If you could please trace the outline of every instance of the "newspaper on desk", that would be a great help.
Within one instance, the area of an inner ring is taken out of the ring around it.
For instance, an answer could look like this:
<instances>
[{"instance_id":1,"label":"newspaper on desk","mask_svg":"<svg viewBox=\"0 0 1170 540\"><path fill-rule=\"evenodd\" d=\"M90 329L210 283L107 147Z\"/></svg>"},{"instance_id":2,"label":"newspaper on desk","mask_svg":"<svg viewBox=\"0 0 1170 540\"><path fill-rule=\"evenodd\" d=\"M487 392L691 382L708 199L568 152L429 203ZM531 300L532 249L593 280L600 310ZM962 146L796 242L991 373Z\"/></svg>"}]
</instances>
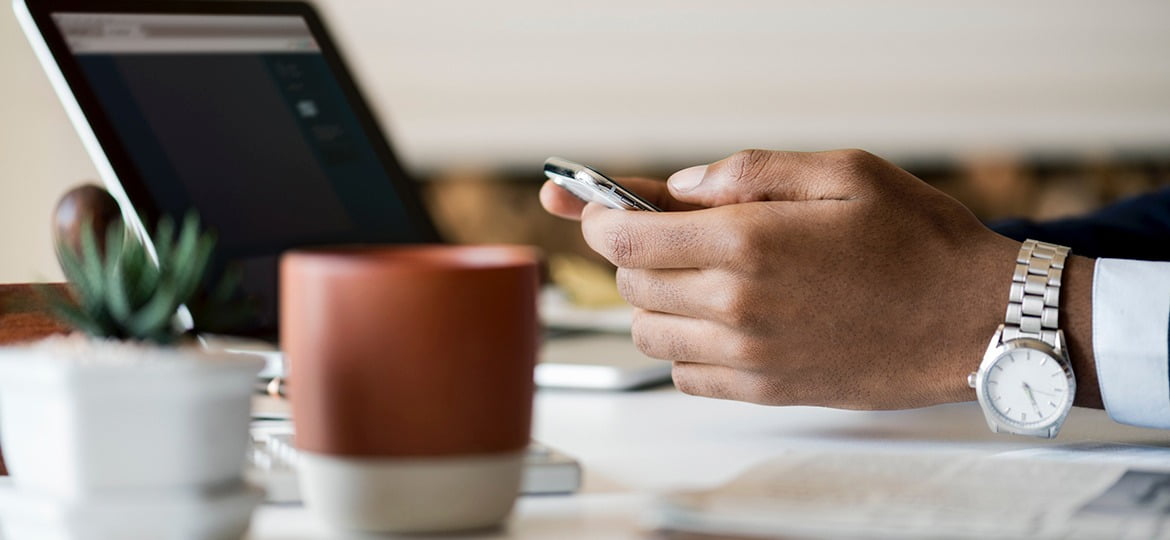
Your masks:
<instances>
[{"instance_id":1,"label":"newspaper on desk","mask_svg":"<svg viewBox=\"0 0 1170 540\"><path fill-rule=\"evenodd\" d=\"M1025 459L965 454L878 454L793 452L753 468L724 486L706 491L673 494L662 497L652 511L651 526L665 530L750 537L914 538L1170 538L1167 521L1170 516L1170 473L1164 471L1130 471L1125 464L1080 462L1058 459ZM1161 449L1163 459L1170 455L1170 450Z\"/></svg>"}]
</instances>

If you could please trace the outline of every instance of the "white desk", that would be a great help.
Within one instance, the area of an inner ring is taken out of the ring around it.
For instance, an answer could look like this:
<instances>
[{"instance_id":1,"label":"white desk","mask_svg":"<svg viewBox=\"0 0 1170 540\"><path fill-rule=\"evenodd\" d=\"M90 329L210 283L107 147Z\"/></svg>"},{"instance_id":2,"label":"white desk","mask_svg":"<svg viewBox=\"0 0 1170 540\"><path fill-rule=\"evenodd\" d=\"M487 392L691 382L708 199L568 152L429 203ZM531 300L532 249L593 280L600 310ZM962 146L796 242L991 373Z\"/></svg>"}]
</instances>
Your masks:
<instances>
[{"instance_id":1,"label":"white desk","mask_svg":"<svg viewBox=\"0 0 1170 540\"><path fill-rule=\"evenodd\" d=\"M534 437L579 459L585 471L585 488L575 496L522 497L507 527L498 531L462 536L457 538L500 538L617 539L646 537L637 523L655 491L711 486L726 481L750 466L793 448L830 448L879 452L892 450L927 449L942 452L992 452L1094 440L1170 445L1170 431L1145 430L1114 424L1102 411L1074 409L1058 440L1048 441L990 434L976 404L969 403L898 412L858 412L811 408L775 408L691 397L667 388L624 394L542 391L537 395ZM257 540L287 540L337 538L337 532L325 529L302 507L262 506L254 516L251 537Z\"/></svg>"}]
</instances>

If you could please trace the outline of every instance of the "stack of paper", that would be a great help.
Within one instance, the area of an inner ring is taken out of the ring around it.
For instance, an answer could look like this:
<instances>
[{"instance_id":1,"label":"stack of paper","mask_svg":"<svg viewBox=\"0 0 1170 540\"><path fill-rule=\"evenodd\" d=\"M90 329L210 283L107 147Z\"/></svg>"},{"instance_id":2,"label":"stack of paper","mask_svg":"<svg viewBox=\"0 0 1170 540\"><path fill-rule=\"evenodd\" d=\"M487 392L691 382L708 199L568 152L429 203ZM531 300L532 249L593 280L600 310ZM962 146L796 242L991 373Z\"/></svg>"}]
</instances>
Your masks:
<instances>
[{"instance_id":1,"label":"stack of paper","mask_svg":"<svg viewBox=\"0 0 1170 540\"><path fill-rule=\"evenodd\" d=\"M1125 464L1063 461L1050 459L1009 459L966 454L789 453L750 470L728 484L708 491L673 494L662 498L653 510L652 525L659 529L754 537L912 538L1170 538L1170 473L1129 471Z\"/></svg>"}]
</instances>

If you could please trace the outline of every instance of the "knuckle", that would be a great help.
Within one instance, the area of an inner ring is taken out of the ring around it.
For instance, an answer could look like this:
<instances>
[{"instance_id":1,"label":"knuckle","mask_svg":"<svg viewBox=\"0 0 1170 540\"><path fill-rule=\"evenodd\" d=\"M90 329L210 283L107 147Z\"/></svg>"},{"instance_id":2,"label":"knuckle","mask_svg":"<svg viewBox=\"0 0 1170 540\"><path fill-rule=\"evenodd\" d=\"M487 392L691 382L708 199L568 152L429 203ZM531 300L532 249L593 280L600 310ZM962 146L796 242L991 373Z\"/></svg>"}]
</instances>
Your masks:
<instances>
[{"instance_id":1,"label":"knuckle","mask_svg":"<svg viewBox=\"0 0 1170 540\"><path fill-rule=\"evenodd\" d=\"M868 170L878 163L879 158L873 154L867 151L859 149L847 149L834 152L832 156L838 167L845 171L852 172Z\"/></svg>"},{"instance_id":2,"label":"knuckle","mask_svg":"<svg viewBox=\"0 0 1170 540\"><path fill-rule=\"evenodd\" d=\"M739 382L739 390L740 396L743 401L754 403L764 403L768 401L764 376L753 373L743 376Z\"/></svg>"},{"instance_id":3,"label":"knuckle","mask_svg":"<svg viewBox=\"0 0 1170 540\"><path fill-rule=\"evenodd\" d=\"M761 356L761 348L756 339L750 336L740 334L727 338L726 343L727 351L726 355L738 365L746 367L751 367L763 363Z\"/></svg>"},{"instance_id":4,"label":"knuckle","mask_svg":"<svg viewBox=\"0 0 1170 540\"><path fill-rule=\"evenodd\" d=\"M737 258L741 257L752 249L750 245L752 234L746 228L738 226L738 222L731 222L727 228L722 240L723 248L730 256Z\"/></svg>"},{"instance_id":5,"label":"knuckle","mask_svg":"<svg viewBox=\"0 0 1170 540\"><path fill-rule=\"evenodd\" d=\"M675 362L672 365L672 379L677 389L681 392L689 395L714 398L735 398L737 394L734 382L725 380L719 377L706 377L701 365Z\"/></svg>"},{"instance_id":6,"label":"knuckle","mask_svg":"<svg viewBox=\"0 0 1170 540\"><path fill-rule=\"evenodd\" d=\"M631 335L635 346L638 351L647 356L652 358L656 358L655 350L651 334L644 331L641 331L636 328L632 328Z\"/></svg>"},{"instance_id":7,"label":"knuckle","mask_svg":"<svg viewBox=\"0 0 1170 540\"><path fill-rule=\"evenodd\" d=\"M754 403L772 405L792 405L797 403L790 389L787 388L775 378L764 374L753 374L746 382L746 400Z\"/></svg>"},{"instance_id":8,"label":"knuckle","mask_svg":"<svg viewBox=\"0 0 1170 540\"><path fill-rule=\"evenodd\" d=\"M616 278L617 288L620 296L628 302L636 306L638 293L637 277L632 269L618 267L616 274Z\"/></svg>"},{"instance_id":9,"label":"knuckle","mask_svg":"<svg viewBox=\"0 0 1170 540\"><path fill-rule=\"evenodd\" d=\"M729 170L731 177L735 180L746 180L755 178L761 175L765 172L771 153L768 151L760 149L746 149L733 154L729 160Z\"/></svg>"},{"instance_id":10,"label":"knuckle","mask_svg":"<svg viewBox=\"0 0 1170 540\"><path fill-rule=\"evenodd\" d=\"M750 272L761 270L766 267L767 259L765 246L767 241L766 235L757 228L740 224L729 228L728 232L724 239L724 248L726 252L726 259L732 262L737 267Z\"/></svg>"},{"instance_id":11,"label":"knuckle","mask_svg":"<svg viewBox=\"0 0 1170 540\"><path fill-rule=\"evenodd\" d=\"M632 340L636 348L645 355L653 357L651 353L653 349L653 339L656 334L649 326L647 319L647 312L640 310L636 310L631 323L631 334Z\"/></svg>"},{"instance_id":12,"label":"knuckle","mask_svg":"<svg viewBox=\"0 0 1170 540\"><path fill-rule=\"evenodd\" d=\"M642 354L652 358L673 361L686 361L693 360L695 349L687 336L679 333L651 327L644 319L635 315L635 319L631 329L631 334L634 345Z\"/></svg>"},{"instance_id":13,"label":"knuckle","mask_svg":"<svg viewBox=\"0 0 1170 540\"><path fill-rule=\"evenodd\" d=\"M634 233L627 226L615 225L606 230L605 235L604 245L607 252L607 258L614 264L620 267L633 266L636 260L637 255L636 250L637 245Z\"/></svg>"},{"instance_id":14,"label":"knuckle","mask_svg":"<svg viewBox=\"0 0 1170 540\"><path fill-rule=\"evenodd\" d=\"M717 300L718 306L717 312L722 322L735 328L744 329L755 328L758 321L755 311L752 295L741 286L735 285L725 289Z\"/></svg>"},{"instance_id":15,"label":"knuckle","mask_svg":"<svg viewBox=\"0 0 1170 540\"><path fill-rule=\"evenodd\" d=\"M702 390L702 386L691 367L683 363L675 362L672 366L671 373L674 384L679 391L685 394L698 396L703 395Z\"/></svg>"},{"instance_id":16,"label":"knuckle","mask_svg":"<svg viewBox=\"0 0 1170 540\"><path fill-rule=\"evenodd\" d=\"M640 309L635 312L631 325L631 338L636 349L643 354L651 358L672 360L676 358L672 353L674 336L662 330L659 326L654 324L654 315L649 312Z\"/></svg>"}]
</instances>

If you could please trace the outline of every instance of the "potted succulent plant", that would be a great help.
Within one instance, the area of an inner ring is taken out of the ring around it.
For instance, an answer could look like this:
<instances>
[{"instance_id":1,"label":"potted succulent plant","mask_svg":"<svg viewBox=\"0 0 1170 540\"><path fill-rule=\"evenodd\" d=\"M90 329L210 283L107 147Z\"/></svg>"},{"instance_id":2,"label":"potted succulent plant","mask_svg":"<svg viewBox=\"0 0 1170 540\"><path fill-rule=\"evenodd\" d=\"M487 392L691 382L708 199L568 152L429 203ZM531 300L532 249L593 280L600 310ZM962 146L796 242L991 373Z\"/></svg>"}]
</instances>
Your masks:
<instances>
[{"instance_id":1,"label":"potted succulent plant","mask_svg":"<svg viewBox=\"0 0 1170 540\"><path fill-rule=\"evenodd\" d=\"M223 500L237 501L227 510L195 520L206 532L174 535L177 521L150 530L149 517L134 523L134 537L150 537L150 531L165 532L161 537L222 537L242 534L257 498L241 481L247 447L251 394L262 360L202 350L175 321L175 314L195 298L205 281L215 237L200 230L198 219L192 215L177 229L165 218L153 233L154 257L143 243L125 233L120 223L110 226L101 243L92 226L83 227L79 247L59 242L59 258L74 295L50 297L58 316L80 332L17 347L0 348L0 442L13 484L0 494L0 511L10 535L17 530L59 533L104 527L117 537L119 512L126 513L126 505L110 507L139 496L180 516L185 508L224 507ZM212 307L230 297L233 284L225 279L203 305ZM55 510L36 513L11 509L16 500L36 501ZM47 524L34 521L48 515L56 516Z\"/></svg>"}]
</instances>

